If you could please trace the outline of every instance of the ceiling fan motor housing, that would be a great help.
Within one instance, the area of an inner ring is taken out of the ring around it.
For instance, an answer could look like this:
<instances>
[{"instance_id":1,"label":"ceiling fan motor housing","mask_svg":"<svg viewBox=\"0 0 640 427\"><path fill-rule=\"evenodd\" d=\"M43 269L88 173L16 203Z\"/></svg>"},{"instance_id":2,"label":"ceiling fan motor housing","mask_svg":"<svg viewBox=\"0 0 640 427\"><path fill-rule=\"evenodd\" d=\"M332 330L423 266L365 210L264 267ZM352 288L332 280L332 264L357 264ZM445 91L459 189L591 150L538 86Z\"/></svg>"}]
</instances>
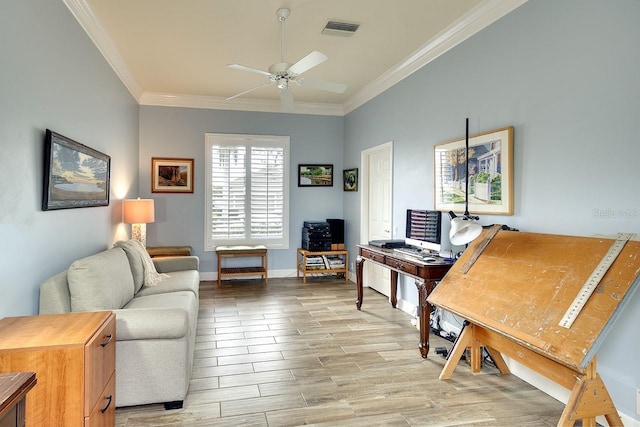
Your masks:
<instances>
[{"instance_id":1,"label":"ceiling fan motor housing","mask_svg":"<svg viewBox=\"0 0 640 427\"><path fill-rule=\"evenodd\" d=\"M278 16L278 20L282 22L286 20L290 14L290 10L286 8L282 8L277 10L276 15Z\"/></svg>"}]
</instances>

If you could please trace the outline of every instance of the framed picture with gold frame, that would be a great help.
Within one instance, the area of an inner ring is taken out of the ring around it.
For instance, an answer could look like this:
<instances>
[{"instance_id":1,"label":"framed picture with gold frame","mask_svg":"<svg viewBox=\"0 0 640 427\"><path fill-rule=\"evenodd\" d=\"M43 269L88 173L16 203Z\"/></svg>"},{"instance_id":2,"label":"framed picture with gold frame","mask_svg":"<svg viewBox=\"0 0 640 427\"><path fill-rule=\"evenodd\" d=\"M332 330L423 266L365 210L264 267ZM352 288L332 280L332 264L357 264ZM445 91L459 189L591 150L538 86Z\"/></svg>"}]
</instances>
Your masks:
<instances>
[{"instance_id":1,"label":"framed picture with gold frame","mask_svg":"<svg viewBox=\"0 0 640 427\"><path fill-rule=\"evenodd\" d=\"M479 214L513 215L513 127L507 127L469 136L469 152L465 152L465 137L439 144L434 147L434 205L436 210L460 212L465 211L465 196L466 180L469 180L468 208L470 213ZM468 154L468 170L465 169Z\"/></svg>"},{"instance_id":2,"label":"framed picture with gold frame","mask_svg":"<svg viewBox=\"0 0 640 427\"><path fill-rule=\"evenodd\" d=\"M178 158L157 158L153 157L151 163L151 180L153 193L194 193L194 159Z\"/></svg>"}]
</instances>

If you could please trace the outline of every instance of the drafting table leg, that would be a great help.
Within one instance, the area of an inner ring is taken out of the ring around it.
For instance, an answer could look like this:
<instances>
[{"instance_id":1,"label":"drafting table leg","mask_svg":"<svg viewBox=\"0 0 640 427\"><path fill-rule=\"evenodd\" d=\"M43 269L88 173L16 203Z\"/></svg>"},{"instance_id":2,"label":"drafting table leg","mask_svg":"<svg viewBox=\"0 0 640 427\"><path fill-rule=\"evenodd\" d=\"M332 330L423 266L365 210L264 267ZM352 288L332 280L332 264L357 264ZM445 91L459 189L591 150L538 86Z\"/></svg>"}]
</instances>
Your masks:
<instances>
[{"instance_id":1,"label":"drafting table leg","mask_svg":"<svg viewBox=\"0 0 640 427\"><path fill-rule=\"evenodd\" d=\"M603 382L596 371L596 357L590 362L584 375L577 380L566 406L558 423L558 426L573 426L576 420L582 419L582 426L587 427L596 427L596 415L604 415L609 426L623 426L622 421L618 414L614 404Z\"/></svg>"},{"instance_id":2,"label":"drafting table leg","mask_svg":"<svg viewBox=\"0 0 640 427\"><path fill-rule=\"evenodd\" d=\"M495 365L501 374L505 375L511 373L501 353L491 347L485 346L485 348L489 354Z\"/></svg>"},{"instance_id":3,"label":"drafting table leg","mask_svg":"<svg viewBox=\"0 0 640 427\"><path fill-rule=\"evenodd\" d=\"M440 380L450 379L466 348L470 346L474 340L473 333L473 328L469 326L465 326L452 349L448 354L447 361L439 377Z\"/></svg>"}]
</instances>

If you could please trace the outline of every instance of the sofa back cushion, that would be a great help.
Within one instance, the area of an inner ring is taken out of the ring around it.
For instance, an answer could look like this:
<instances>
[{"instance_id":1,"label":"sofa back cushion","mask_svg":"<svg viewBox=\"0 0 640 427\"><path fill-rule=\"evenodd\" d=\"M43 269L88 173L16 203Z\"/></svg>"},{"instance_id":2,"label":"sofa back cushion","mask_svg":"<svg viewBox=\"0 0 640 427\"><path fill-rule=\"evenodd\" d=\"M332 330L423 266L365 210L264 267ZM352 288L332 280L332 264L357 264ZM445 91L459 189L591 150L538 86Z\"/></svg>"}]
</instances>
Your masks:
<instances>
[{"instance_id":1,"label":"sofa back cushion","mask_svg":"<svg viewBox=\"0 0 640 427\"><path fill-rule=\"evenodd\" d=\"M124 251L120 248L113 248L73 262L69 268L67 274L72 311L112 310L121 308L133 298L134 292L134 285L130 265Z\"/></svg>"},{"instance_id":2,"label":"sofa back cushion","mask_svg":"<svg viewBox=\"0 0 640 427\"><path fill-rule=\"evenodd\" d=\"M122 248L124 251L129 261L134 283L134 295L144 286L144 275L145 273L142 259L139 252L135 246L136 242L130 240L126 241L117 241L114 246Z\"/></svg>"}]
</instances>

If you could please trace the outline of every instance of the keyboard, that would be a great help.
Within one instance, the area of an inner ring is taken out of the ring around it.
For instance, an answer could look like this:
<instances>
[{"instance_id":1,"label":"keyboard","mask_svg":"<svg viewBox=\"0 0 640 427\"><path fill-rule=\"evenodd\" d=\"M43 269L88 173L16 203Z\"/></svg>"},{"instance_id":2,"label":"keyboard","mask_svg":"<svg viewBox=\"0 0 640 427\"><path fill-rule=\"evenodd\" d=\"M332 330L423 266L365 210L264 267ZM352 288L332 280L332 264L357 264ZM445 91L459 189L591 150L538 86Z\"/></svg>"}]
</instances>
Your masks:
<instances>
[{"instance_id":1,"label":"keyboard","mask_svg":"<svg viewBox=\"0 0 640 427\"><path fill-rule=\"evenodd\" d=\"M428 252L424 252L415 248L403 248L394 248L393 251L421 259L422 261L429 262L435 262L437 259L433 255Z\"/></svg>"}]
</instances>

